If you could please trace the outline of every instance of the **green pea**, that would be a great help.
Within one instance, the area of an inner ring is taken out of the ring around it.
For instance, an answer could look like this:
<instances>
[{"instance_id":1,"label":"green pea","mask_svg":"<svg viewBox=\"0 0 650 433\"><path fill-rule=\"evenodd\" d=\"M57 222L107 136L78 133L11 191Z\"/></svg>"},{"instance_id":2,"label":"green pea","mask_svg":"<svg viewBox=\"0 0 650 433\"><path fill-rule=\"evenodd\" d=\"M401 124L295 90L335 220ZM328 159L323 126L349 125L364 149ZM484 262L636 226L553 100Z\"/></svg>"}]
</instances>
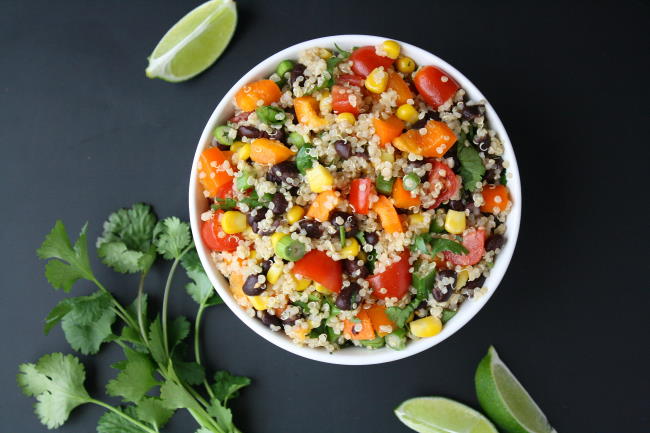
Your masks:
<instances>
[{"instance_id":1,"label":"green pea","mask_svg":"<svg viewBox=\"0 0 650 433\"><path fill-rule=\"evenodd\" d=\"M413 191L417 188L421 181L420 177L418 176L414 173L409 173L404 176L403 181L403 185L405 190L409 191Z\"/></svg>"},{"instance_id":2,"label":"green pea","mask_svg":"<svg viewBox=\"0 0 650 433\"><path fill-rule=\"evenodd\" d=\"M275 247L275 252L277 256L285 260L292 261L296 261L301 259L305 254L305 245L301 242L292 238L289 234L280 239L277 243Z\"/></svg>"},{"instance_id":3,"label":"green pea","mask_svg":"<svg viewBox=\"0 0 650 433\"><path fill-rule=\"evenodd\" d=\"M287 139L287 143L291 145L295 145L296 147L301 148L305 143L304 137L299 133L294 131L290 133Z\"/></svg>"},{"instance_id":4,"label":"green pea","mask_svg":"<svg viewBox=\"0 0 650 433\"><path fill-rule=\"evenodd\" d=\"M384 337L376 337L376 338L369 340L359 340L359 343L364 346L367 347L371 348L376 349L383 347L385 345L385 341Z\"/></svg>"},{"instance_id":5,"label":"green pea","mask_svg":"<svg viewBox=\"0 0 650 433\"><path fill-rule=\"evenodd\" d=\"M385 337L385 341L387 346L394 350L401 350L405 349L407 341L407 333L403 328L399 328L395 330L390 334Z\"/></svg>"},{"instance_id":6,"label":"green pea","mask_svg":"<svg viewBox=\"0 0 650 433\"><path fill-rule=\"evenodd\" d=\"M447 323L451 318L455 316L457 312L452 310L444 309L442 313L442 317L441 320L443 324Z\"/></svg>"},{"instance_id":7,"label":"green pea","mask_svg":"<svg viewBox=\"0 0 650 433\"><path fill-rule=\"evenodd\" d=\"M289 72L293 69L295 65L293 61L289 60L285 60L281 62L277 66L276 70L276 74L280 77L280 80L283 80L286 73Z\"/></svg>"},{"instance_id":8,"label":"green pea","mask_svg":"<svg viewBox=\"0 0 650 433\"><path fill-rule=\"evenodd\" d=\"M234 141L234 136L232 139L229 134L232 128L226 125L221 125L216 127L213 133L214 138L216 139L218 143L224 145L228 146L232 145Z\"/></svg>"},{"instance_id":9,"label":"green pea","mask_svg":"<svg viewBox=\"0 0 650 433\"><path fill-rule=\"evenodd\" d=\"M312 156L309 152L313 147L310 143L305 143L300 149L296 157L296 165L300 173L304 175L308 169L312 167L313 163L316 158Z\"/></svg>"},{"instance_id":10,"label":"green pea","mask_svg":"<svg viewBox=\"0 0 650 433\"><path fill-rule=\"evenodd\" d=\"M392 193L393 183L394 185L394 178L384 179L381 175L377 175L376 184L376 188L378 192L382 194L389 195Z\"/></svg>"},{"instance_id":11,"label":"green pea","mask_svg":"<svg viewBox=\"0 0 650 433\"><path fill-rule=\"evenodd\" d=\"M263 106L256 109L256 113L260 121L267 124L272 125L279 125L283 124L286 118L286 113L281 109L277 107L269 106Z\"/></svg>"}]
</instances>

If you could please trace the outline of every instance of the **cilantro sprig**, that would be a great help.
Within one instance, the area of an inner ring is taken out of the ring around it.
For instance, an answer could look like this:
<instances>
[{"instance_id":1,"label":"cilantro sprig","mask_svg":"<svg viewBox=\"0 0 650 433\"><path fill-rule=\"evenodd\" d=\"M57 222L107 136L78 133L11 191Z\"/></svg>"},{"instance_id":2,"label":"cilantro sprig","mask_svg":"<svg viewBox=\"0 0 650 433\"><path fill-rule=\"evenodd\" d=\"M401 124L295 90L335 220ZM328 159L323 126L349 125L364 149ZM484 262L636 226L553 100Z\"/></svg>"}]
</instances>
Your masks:
<instances>
[{"instance_id":1,"label":"cilantro sprig","mask_svg":"<svg viewBox=\"0 0 650 433\"><path fill-rule=\"evenodd\" d=\"M174 216L159 221L149 205L137 204L128 209L122 209L110 215L96 244L98 255L103 263L117 272L130 274L139 273L137 294L131 305L123 306L98 280L92 270L87 245L87 230L85 225L73 244L62 221L58 221L37 252L39 257L48 261L45 267L46 278L54 288L69 292L78 281L85 280L97 288L92 294L62 299L45 318L44 333L49 333L57 323L61 325L66 339L73 349L85 355L97 354L104 344L115 343L123 349L125 359L113 365L118 374L106 384L106 394L122 399L123 405L118 407L91 397L84 386L85 368L76 356L55 353L43 356L35 363L27 363L20 366L17 380L24 393L36 398L35 412L42 423L51 429L63 425L76 407L90 403L101 406L108 411L98 420L98 433L158 433L178 409L187 409L198 424L201 433L234 433L239 431L234 425L228 401L237 396L240 389L250 384L250 379L218 370L210 382L201 361L199 336L202 317L207 308L222 303L205 273L192 243L189 225ZM190 281L184 289L199 306L193 326L183 315L169 321L167 312L172 282L179 265L185 270ZM153 318L149 311L147 295L144 290L146 275L159 257L171 262L163 293L162 310ZM190 343L187 339L193 331L193 360L188 357Z\"/></svg>"}]
</instances>

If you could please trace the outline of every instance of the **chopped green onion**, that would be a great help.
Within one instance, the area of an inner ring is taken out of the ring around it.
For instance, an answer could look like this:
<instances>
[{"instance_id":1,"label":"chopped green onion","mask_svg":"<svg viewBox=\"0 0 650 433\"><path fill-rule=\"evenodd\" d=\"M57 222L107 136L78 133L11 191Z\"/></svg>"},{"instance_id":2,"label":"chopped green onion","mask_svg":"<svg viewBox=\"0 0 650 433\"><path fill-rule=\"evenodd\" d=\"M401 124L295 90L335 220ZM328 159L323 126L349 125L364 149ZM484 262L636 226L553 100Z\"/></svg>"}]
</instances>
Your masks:
<instances>
[{"instance_id":1,"label":"chopped green onion","mask_svg":"<svg viewBox=\"0 0 650 433\"><path fill-rule=\"evenodd\" d=\"M269 106L263 106L256 109L256 113L260 121L270 125L280 125L284 123L286 119L286 113L281 109L277 107Z\"/></svg>"},{"instance_id":2,"label":"chopped green onion","mask_svg":"<svg viewBox=\"0 0 650 433\"><path fill-rule=\"evenodd\" d=\"M275 247L275 252L277 256L285 260L292 261L296 261L301 259L305 254L305 245L301 242L292 238L289 234L280 239L277 243Z\"/></svg>"},{"instance_id":3,"label":"chopped green onion","mask_svg":"<svg viewBox=\"0 0 650 433\"><path fill-rule=\"evenodd\" d=\"M226 125L221 125L216 127L213 133L214 137L218 143L227 146L231 146L234 141L234 137L230 137L230 133L232 130L232 128Z\"/></svg>"},{"instance_id":4,"label":"chopped green onion","mask_svg":"<svg viewBox=\"0 0 650 433\"><path fill-rule=\"evenodd\" d=\"M392 193L393 183L394 185L394 178L384 179L381 175L377 175L376 184L376 188L378 192L382 194L389 195Z\"/></svg>"},{"instance_id":5,"label":"chopped green onion","mask_svg":"<svg viewBox=\"0 0 650 433\"><path fill-rule=\"evenodd\" d=\"M299 133L294 131L290 133L287 139L287 143L291 145L295 145L296 147L301 148L305 143L304 137Z\"/></svg>"},{"instance_id":6,"label":"chopped green onion","mask_svg":"<svg viewBox=\"0 0 650 433\"><path fill-rule=\"evenodd\" d=\"M341 245L343 247L345 247L346 235L345 229L344 226L340 226L339 229L339 233Z\"/></svg>"},{"instance_id":7,"label":"chopped green onion","mask_svg":"<svg viewBox=\"0 0 650 433\"><path fill-rule=\"evenodd\" d=\"M404 176L403 181L403 185L405 190L409 191L413 191L417 188L421 181L420 177L418 176L414 173L409 173Z\"/></svg>"},{"instance_id":8,"label":"chopped green onion","mask_svg":"<svg viewBox=\"0 0 650 433\"><path fill-rule=\"evenodd\" d=\"M285 60L281 62L277 66L276 70L276 74L280 77L281 82L285 78L285 74L293 69L295 65L293 61L289 60Z\"/></svg>"}]
</instances>

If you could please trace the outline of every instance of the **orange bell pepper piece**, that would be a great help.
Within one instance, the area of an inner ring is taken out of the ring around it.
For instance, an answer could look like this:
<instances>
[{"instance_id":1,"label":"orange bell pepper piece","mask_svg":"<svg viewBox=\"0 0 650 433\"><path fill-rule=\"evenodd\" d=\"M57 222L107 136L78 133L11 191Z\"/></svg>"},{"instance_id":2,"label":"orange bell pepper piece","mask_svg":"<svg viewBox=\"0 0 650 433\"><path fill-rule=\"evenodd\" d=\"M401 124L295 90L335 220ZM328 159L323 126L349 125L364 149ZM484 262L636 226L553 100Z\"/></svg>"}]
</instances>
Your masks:
<instances>
[{"instance_id":1,"label":"orange bell pepper piece","mask_svg":"<svg viewBox=\"0 0 650 433\"><path fill-rule=\"evenodd\" d=\"M202 152L199 159L198 170L199 181L203 187L211 197L216 197L223 186L233 181L233 177L226 172L227 167L233 167L229 160L229 156L216 147L209 147Z\"/></svg>"},{"instance_id":2,"label":"orange bell pepper piece","mask_svg":"<svg viewBox=\"0 0 650 433\"><path fill-rule=\"evenodd\" d=\"M308 210L307 216L315 219L321 222L328 221L330 213L337 205L339 201L338 193L331 190L320 192Z\"/></svg>"},{"instance_id":3,"label":"orange bell pepper piece","mask_svg":"<svg viewBox=\"0 0 650 433\"><path fill-rule=\"evenodd\" d=\"M327 120L319 115L318 101L313 96L302 96L294 99L294 107L297 118L300 123L314 130L323 129L327 124Z\"/></svg>"},{"instance_id":4,"label":"orange bell pepper piece","mask_svg":"<svg viewBox=\"0 0 650 433\"><path fill-rule=\"evenodd\" d=\"M395 73L391 73L389 76L387 88L394 90L397 94L397 102L398 106L400 105L407 104L409 99L413 100L414 96L409 86L403 78L399 74Z\"/></svg>"},{"instance_id":5,"label":"orange bell pepper piece","mask_svg":"<svg viewBox=\"0 0 650 433\"><path fill-rule=\"evenodd\" d=\"M254 140L251 144L251 151L250 158L255 162L262 164L277 164L290 158L294 153L280 142L275 140L263 138L259 138Z\"/></svg>"},{"instance_id":6,"label":"orange bell pepper piece","mask_svg":"<svg viewBox=\"0 0 650 433\"><path fill-rule=\"evenodd\" d=\"M418 129L412 129L401 135L393 140L393 145L400 150L428 157L442 157L453 145L456 142L457 138L451 129L444 122L432 120L429 120L426 125L426 132L423 136Z\"/></svg>"},{"instance_id":7,"label":"orange bell pepper piece","mask_svg":"<svg viewBox=\"0 0 650 433\"><path fill-rule=\"evenodd\" d=\"M389 199L382 195L380 195L378 201L374 204L373 209L379 216L382 226L387 233L403 232L403 228L398 214L394 206Z\"/></svg>"},{"instance_id":8,"label":"orange bell pepper piece","mask_svg":"<svg viewBox=\"0 0 650 433\"><path fill-rule=\"evenodd\" d=\"M279 100L281 96L281 90L275 82L271 80L266 79L250 83L244 86L236 93L235 98L236 105L245 112L250 112L255 110L258 106L257 104L258 100L262 100L264 105L268 105Z\"/></svg>"},{"instance_id":9,"label":"orange bell pepper piece","mask_svg":"<svg viewBox=\"0 0 650 433\"><path fill-rule=\"evenodd\" d=\"M507 187L503 185L488 185L483 188L482 195L485 203L480 208L482 212L491 213L497 213L505 211L509 203L509 195Z\"/></svg>"},{"instance_id":10,"label":"orange bell pepper piece","mask_svg":"<svg viewBox=\"0 0 650 433\"><path fill-rule=\"evenodd\" d=\"M404 188L402 178L397 178L394 183L392 191L392 196L396 207L403 209L407 209L411 207L420 206L422 201L417 197L413 197L409 191Z\"/></svg>"},{"instance_id":11,"label":"orange bell pepper piece","mask_svg":"<svg viewBox=\"0 0 650 433\"><path fill-rule=\"evenodd\" d=\"M361 322L357 323L346 319L344 322L344 330L343 332L346 337L353 340L367 340L375 338L375 333L369 316L366 310L362 308L357 315L357 319ZM362 327L360 331L356 332L354 327L359 323Z\"/></svg>"},{"instance_id":12,"label":"orange bell pepper piece","mask_svg":"<svg viewBox=\"0 0 650 433\"><path fill-rule=\"evenodd\" d=\"M387 119L372 118L375 131L376 135L378 135L380 139L380 145L384 145L391 142L395 139L400 136L404 127L404 122L395 116L392 116Z\"/></svg>"},{"instance_id":13,"label":"orange bell pepper piece","mask_svg":"<svg viewBox=\"0 0 650 433\"><path fill-rule=\"evenodd\" d=\"M397 328L395 323L389 319L385 311L386 307L382 305L377 304L373 304L369 309L365 310L369 317L373 327L374 331L380 336L384 336L389 334L391 332L386 332L381 330L380 328L386 326L390 326L393 330Z\"/></svg>"}]
</instances>

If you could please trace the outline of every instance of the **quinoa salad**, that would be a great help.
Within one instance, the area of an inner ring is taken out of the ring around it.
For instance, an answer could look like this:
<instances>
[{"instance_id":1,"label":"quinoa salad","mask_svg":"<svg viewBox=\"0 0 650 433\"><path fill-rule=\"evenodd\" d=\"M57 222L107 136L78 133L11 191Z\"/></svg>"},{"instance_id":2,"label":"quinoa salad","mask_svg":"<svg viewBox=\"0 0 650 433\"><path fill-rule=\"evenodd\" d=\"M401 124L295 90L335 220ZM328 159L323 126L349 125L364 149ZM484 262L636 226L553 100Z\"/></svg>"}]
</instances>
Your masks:
<instances>
[{"instance_id":1,"label":"quinoa salad","mask_svg":"<svg viewBox=\"0 0 650 433\"><path fill-rule=\"evenodd\" d=\"M420 65L402 54L399 43L388 40L376 46L311 48L302 52L297 59L284 59L270 77L246 84L235 93L232 118L215 129L211 143L200 153L197 178L211 207L201 215L201 237L217 267L228 280L233 297L244 310L274 331L285 333L296 344L333 351L351 345L374 349L386 346L399 351L410 341L437 335L466 299L486 294L485 280L505 242L506 220L512 206L507 186L508 162L503 160L504 147L486 119L485 101L469 100L465 90L445 71L430 65Z\"/></svg>"}]
</instances>

